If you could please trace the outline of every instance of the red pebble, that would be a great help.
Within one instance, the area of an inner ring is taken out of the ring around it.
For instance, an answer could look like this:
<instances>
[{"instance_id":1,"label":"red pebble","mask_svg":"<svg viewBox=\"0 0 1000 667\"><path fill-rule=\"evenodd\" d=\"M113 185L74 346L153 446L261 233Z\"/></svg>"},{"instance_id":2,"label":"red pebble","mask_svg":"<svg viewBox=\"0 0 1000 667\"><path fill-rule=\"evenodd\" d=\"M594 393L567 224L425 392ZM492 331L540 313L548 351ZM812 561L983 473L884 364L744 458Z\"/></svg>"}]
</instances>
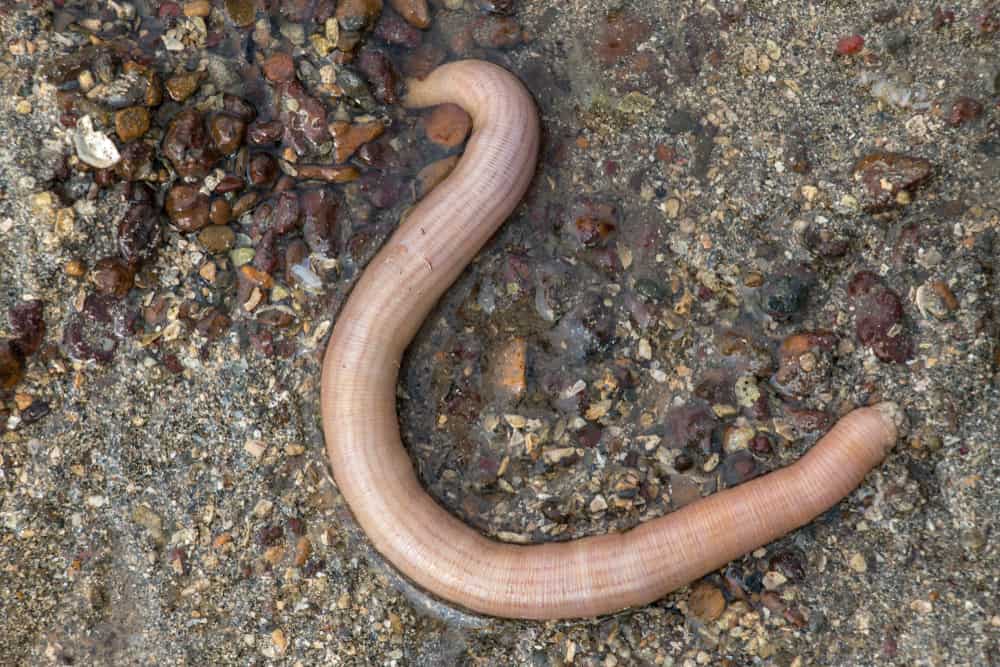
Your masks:
<instances>
[{"instance_id":1,"label":"red pebble","mask_svg":"<svg viewBox=\"0 0 1000 667\"><path fill-rule=\"evenodd\" d=\"M863 49L865 42L864 38L860 35L854 35L840 38L837 43L836 50L837 54L843 56L856 54Z\"/></svg>"}]
</instances>

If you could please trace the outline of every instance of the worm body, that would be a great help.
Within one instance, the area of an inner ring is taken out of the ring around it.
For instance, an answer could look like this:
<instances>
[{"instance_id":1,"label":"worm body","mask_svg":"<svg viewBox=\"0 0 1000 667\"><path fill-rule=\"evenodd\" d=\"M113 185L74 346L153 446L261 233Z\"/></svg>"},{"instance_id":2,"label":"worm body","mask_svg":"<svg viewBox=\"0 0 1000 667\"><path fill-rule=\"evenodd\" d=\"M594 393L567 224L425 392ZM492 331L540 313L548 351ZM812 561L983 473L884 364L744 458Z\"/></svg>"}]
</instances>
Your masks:
<instances>
[{"instance_id":1,"label":"worm body","mask_svg":"<svg viewBox=\"0 0 1000 667\"><path fill-rule=\"evenodd\" d=\"M411 82L407 104L418 108L449 102L462 106L472 117L474 131L454 172L415 207L408 217L364 271L338 319L326 350L322 379L322 412L327 451L335 479L357 520L377 550L400 571L424 589L464 608L492 616L543 619L595 616L645 604L812 520L851 492L884 457L897 438L892 404L854 410L843 418L795 464L718 493L628 531L556 543L516 545L490 540L445 511L423 490L401 441L395 406L397 375L403 352L434 305L519 202L533 175L539 143L539 120L531 96L515 77L491 63L463 61L440 66L423 81Z\"/></svg>"}]
</instances>

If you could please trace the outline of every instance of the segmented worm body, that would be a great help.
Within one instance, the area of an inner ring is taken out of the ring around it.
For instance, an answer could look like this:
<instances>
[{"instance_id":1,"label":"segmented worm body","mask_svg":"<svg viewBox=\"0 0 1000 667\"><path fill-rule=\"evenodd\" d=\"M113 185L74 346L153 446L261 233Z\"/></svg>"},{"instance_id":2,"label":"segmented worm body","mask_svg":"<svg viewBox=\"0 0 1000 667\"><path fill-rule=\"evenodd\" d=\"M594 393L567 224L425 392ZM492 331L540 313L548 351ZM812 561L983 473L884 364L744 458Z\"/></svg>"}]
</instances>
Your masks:
<instances>
[{"instance_id":1,"label":"segmented worm body","mask_svg":"<svg viewBox=\"0 0 1000 667\"><path fill-rule=\"evenodd\" d=\"M454 172L419 202L361 276L336 323L323 364L321 401L327 452L338 487L375 548L401 572L427 591L465 608L492 616L543 619L595 616L645 604L812 520L851 492L884 457L897 438L892 404L857 409L845 416L796 463L730 489L724 490L625 532L536 545L517 545L493 541L467 526L436 503L421 486L401 441L395 406L398 369L405 349L434 305L519 202L533 177L539 142L539 121L531 96L515 77L495 65L474 60L441 65L424 80L410 82L407 105L419 108L450 102L465 108L473 120L473 132Z\"/></svg>"}]
</instances>

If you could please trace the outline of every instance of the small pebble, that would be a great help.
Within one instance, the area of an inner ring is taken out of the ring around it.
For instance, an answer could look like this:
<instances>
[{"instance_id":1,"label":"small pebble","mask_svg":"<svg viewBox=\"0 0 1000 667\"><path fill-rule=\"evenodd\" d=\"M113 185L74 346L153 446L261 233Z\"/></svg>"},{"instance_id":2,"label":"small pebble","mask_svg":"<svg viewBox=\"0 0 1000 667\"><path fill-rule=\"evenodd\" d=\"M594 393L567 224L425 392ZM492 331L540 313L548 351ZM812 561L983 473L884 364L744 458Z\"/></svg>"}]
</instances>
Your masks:
<instances>
[{"instance_id":1,"label":"small pebble","mask_svg":"<svg viewBox=\"0 0 1000 667\"><path fill-rule=\"evenodd\" d=\"M718 587L706 581L700 581L692 587L688 600L688 607L692 614L703 621L714 621L721 616L726 607L725 597Z\"/></svg>"},{"instance_id":2,"label":"small pebble","mask_svg":"<svg viewBox=\"0 0 1000 667\"><path fill-rule=\"evenodd\" d=\"M201 230L198 235L198 240L205 249L212 253L222 253L227 251L232 248L235 242L235 233L229 226L216 224L212 224Z\"/></svg>"},{"instance_id":3,"label":"small pebble","mask_svg":"<svg viewBox=\"0 0 1000 667\"><path fill-rule=\"evenodd\" d=\"M264 60L262 64L262 69L266 78L273 83L279 83L291 81L295 76L295 66L294 61L289 53L276 52Z\"/></svg>"},{"instance_id":4,"label":"small pebble","mask_svg":"<svg viewBox=\"0 0 1000 667\"><path fill-rule=\"evenodd\" d=\"M864 38L860 35L856 34L840 38L836 45L836 53L842 56L853 55L859 53L864 48L865 42Z\"/></svg>"},{"instance_id":5,"label":"small pebble","mask_svg":"<svg viewBox=\"0 0 1000 667\"><path fill-rule=\"evenodd\" d=\"M416 28L425 29L430 26L430 17L427 0L389 0L390 6L405 20Z\"/></svg>"},{"instance_id":6,"label":"small pebble","mask_svg":"<svg viewBox=\"0 0 1000 667\"><path fill-rule=\"evenodd\" d=\"M170 77L166 80L165 85L168 93L172 99L178 102L182 102L189 98L197 90L204 75L202 72L185 72Z\"/></svg>"},{"instance_id":7,"label":"small pebble","mask_svg":"<svg viewBox=\"0 0 1000 667\"><path fill-rule=\"evenodd\" d=\"M115 127L118 137L124 142L130 142L143 136L148 130L150 126L150 115L148 110L143 107L134 106L119 110L115 114Z\"/></svg>"}]
</instances>

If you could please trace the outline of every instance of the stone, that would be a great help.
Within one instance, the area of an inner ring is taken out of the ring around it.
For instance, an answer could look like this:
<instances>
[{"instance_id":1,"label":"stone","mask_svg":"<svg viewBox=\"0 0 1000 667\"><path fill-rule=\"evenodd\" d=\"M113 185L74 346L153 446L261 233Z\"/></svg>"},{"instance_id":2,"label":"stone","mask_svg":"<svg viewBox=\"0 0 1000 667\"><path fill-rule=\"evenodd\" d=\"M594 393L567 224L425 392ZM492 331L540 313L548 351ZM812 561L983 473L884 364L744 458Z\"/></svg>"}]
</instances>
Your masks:
<instances>
[{"instance_id":1,"label":"stone","mask_svg":"<svg viewBox=\"0 0 1000 667\"><path fill-rule=\"evenodd\" d=\"M134 106L119 110L115 114L115 124L116 132L120 140L124 142L130 142L143 136L148 130L150 126L150 116L149 112L145 107Z\"/></svg>"},{"instance_id":2,"label":"stone","mask_svg":"<svg viewBox=\"0 0 1000 667\"><path fill-rule=\"evenodd\" d=\"M431 23L427 0L389 0L390 5L406 22L415 27L421 29L425 29L429 27Z\"/></svg>"},{"instance_id":3,"label":"stone","mask_svg":"<svg viewBox=\"0 0 1000 667\"><path fill-rule=\"evenodd\" d=\"M198 240L205 249L212 253L216 254L226 252L232 248L235 242L235 233L231 228L225 225L213 224L201 230L198 235Z\"/></svg>"},{"instance_id":4,"label":"stone","mask_svg":"<svg viewBox=\"0 0 1000 667\"><path fill-rule=\"evenodd\" d=\"M329 125L329 130L334 140L334 157L336 163L342 163L347 161L362 145L374 140L381 135L384 130L384 124L380 121L353 124L346 121L335 121Z\"/></svg>"},{"instance_id":5,"label":"stone","mask_svg":"<svg viewBox=\"0 0 1000 667\"><path fill-rule=\"evenodd\" d=\"M204 75L202 72L185 72L169 77L166 81L166 88L169 95L172 99L178 102L182 102L188 99L197 90Z\"/></svg>"},{"instance_id":6,"label":"stone","mask_svg":"<svg viewBox=\"0 0 1000 667\"><path fill-rule=\"evenodd\" d=\"M217 161L219 156L206 131L201 114L194 110L188 109L177 114L168 126L162 145L162 152L169 160L179 175L185 178L201 178L207 175Z\"/></svg>"},{"instance_id":7,"label":"stone","mask_svg":"<svg viewBox=\"0 0 1000 667\"><path fill-rule=\"evenodd\" d=\"M199 230L209 224L210 203L208 196L200 192L199 186L187 184L177 184L168 192L165 204L165 208L168 216L173 225L183 232L190 232Z\"/></svg>"},{"instance_id":8,"label":"stone","mask_svg":"<svg viewBox=\"0 0 1000 667\"><path fill-rule=\"evenodd\" d=\"M931 163L925 159L899 153L876 151L861 158L855 165L853 171L855 180L862 185L861 199L866 212L876 213L904 206L911 201L912 193L930 178L932 168Z\"/></svg>"}]
</instances>

